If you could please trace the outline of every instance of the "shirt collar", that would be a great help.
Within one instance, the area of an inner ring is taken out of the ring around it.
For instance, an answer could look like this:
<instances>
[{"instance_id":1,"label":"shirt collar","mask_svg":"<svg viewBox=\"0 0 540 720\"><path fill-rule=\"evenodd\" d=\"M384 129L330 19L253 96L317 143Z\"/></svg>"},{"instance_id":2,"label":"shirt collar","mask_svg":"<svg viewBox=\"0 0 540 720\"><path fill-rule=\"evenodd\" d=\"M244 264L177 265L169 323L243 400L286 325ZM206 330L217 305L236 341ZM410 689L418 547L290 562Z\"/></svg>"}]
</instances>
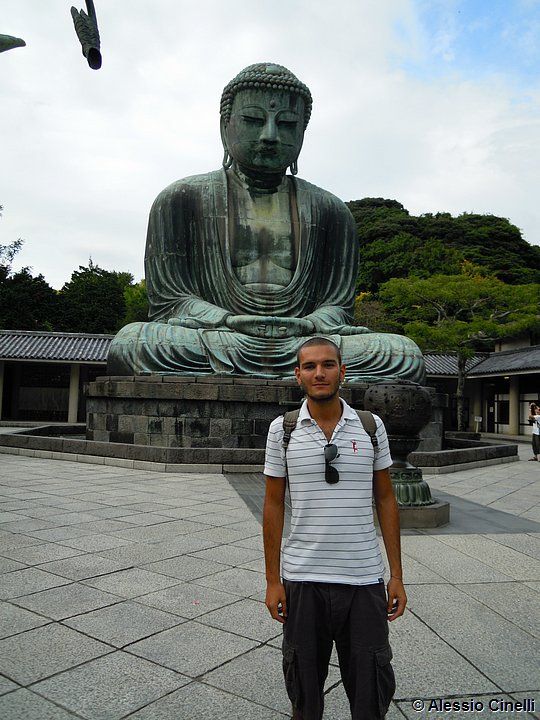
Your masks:
<instances>
[{"instance_id":1,"label":"shirt collar","mask_svg":"<svg viewBox=\"0 0 540 720\"><path fill-rule=\"evenodd\" d=\"M344 399L340 397L342 408L342 414L338 424L342 424L346 420L353 420L358 419L357 413L348 405ZM307 399L305 399L302 404L298 418L299 422L307 421L312 422L312 418L309 411Z\"/></svg>"}]
</instances>

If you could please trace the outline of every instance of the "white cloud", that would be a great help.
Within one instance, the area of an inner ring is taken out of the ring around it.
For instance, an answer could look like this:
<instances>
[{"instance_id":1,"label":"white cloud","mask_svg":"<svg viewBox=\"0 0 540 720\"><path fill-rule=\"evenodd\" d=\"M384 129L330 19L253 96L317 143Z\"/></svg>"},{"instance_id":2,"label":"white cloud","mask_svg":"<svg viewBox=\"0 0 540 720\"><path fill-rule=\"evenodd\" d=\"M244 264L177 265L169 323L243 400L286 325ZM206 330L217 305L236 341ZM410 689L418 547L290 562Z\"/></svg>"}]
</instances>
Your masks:
<instances>
[{"instance_id":1,"label":"white cloud","mask_svg":"<svg viewBox=\"0 0 540 720\"><path fill-rule=\"evenodd\" d=\"M525 231L528 241L539 242L540 215L533 190L538 183L540 120L539 87L530 88L529 97L516 103L510 68L505 78L448 78L424 81L400 69L400 61L421 60L433 39L425 37L415 4L406 0L326 3L321 0L262 2L202 0L196 4L167 0L152 4L141 0L124 3L95 0L102 38L103 68L97 72L90 70L81 54L66 2L59 0L38 3L21 0L4 0L1 31L24 37L28 46L0 55L3 104L0 120L1 153L0 201L6 208L0 224L0 244L22 236L27 242L19 259L58 287L91 255L97 264L141 276L147 216L152 200L161 188L179 177L218 168L222 155L218 124L219 97L224 84L244 66L265 59L285 64L311 87L315 105L300 161L300 175L348 200L372 195L397 198L414 213L444 210L490 212L508 217Z\"/></svg>"}]
</instances>

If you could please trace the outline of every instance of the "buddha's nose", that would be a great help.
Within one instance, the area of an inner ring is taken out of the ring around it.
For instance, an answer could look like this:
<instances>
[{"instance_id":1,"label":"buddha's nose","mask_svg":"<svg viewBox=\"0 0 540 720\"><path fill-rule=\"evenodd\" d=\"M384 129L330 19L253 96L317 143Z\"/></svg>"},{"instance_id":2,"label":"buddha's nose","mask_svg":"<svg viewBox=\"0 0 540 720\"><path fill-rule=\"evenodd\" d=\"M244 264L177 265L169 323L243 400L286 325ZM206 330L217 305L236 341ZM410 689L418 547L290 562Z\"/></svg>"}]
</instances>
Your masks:
<instances>
[{"instance_id":1,"label":"buddha's nose","mask_svg":"<svg viewBox=\"0 0 540 720\"><path fill-rule=\"evenodd\" d=\"M267 143L273 143L277 142L277 127L274 117L269 117L265 123L262 130L260 137L260 141Z\"/></svg>"}]
</instances>

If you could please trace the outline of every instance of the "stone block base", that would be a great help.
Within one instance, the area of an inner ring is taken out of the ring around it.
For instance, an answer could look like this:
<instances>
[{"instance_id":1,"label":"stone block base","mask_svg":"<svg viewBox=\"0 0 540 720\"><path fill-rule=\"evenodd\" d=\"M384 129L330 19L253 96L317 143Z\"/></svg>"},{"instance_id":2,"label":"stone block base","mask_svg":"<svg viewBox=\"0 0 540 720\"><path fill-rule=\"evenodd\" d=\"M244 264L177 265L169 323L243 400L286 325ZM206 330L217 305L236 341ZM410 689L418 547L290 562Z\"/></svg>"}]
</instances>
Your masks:
<instances>
[{"instance_id":1,"label":"stone block base","mask_svg":"<svg viewBox=\"0 0 540 720\"><path fill-rule=\"evenodd\" d=\"M189 450L241 449L264 450L269 426L272 420L288 410L298 408L304 395L295 380L270 380L223 376L203 376L183 377L162 375L128 377L116 376L99 377L88 387L86 439L104 443L151 446ZM342 390L342 397L355 408L362 409L364 395L368 385L364 383L345 384Z\"/></svg>"},{"instance_id":2,"label":"stone block base","mask_svg":"<svg viewBox=\"0 0 540 720\"><path fill-rule=\"evenodd\" d=\"M441 502L436 500L434 504L427 506L413 507L399 506L400 528L433 528L447 525L450 521L450 504L447 502Z\"/></svg>"}]
</instances>

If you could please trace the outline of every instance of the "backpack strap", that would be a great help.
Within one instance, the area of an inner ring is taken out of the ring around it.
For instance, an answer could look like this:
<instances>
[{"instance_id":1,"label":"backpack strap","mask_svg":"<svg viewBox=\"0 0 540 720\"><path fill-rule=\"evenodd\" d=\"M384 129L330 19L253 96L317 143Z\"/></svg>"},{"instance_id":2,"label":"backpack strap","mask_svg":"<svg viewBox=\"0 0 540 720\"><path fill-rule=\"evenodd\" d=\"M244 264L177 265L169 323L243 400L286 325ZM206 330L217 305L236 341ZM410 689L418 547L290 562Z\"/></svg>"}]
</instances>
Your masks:
<instances>
[{"instance_id":1,"label":"backpack strap","mask_svg":"<svg viewBox=\"0 0 540 720\"><path fill-rule=\"evenodd\" d=\"M376 436L377 427L375 419L373 415L370 411L360 410L356 410L357 413L363 427L370 437L372 445L374 449L376 455L379 451L379 445L377 435Z\"/></svg>"},{"instance_id":2,"label":"backpack strap","mask_svg":"<svg viewBox=\"0 0 540 720\"><path fill-rule=\"evenodd\" d=\"M284 432L282 441L282 445L286 453L292 432L296 427L298 419L300 412L299 408L292 411L286 412L283 417L283 430Z\"/></svg>"}]
</instances>

